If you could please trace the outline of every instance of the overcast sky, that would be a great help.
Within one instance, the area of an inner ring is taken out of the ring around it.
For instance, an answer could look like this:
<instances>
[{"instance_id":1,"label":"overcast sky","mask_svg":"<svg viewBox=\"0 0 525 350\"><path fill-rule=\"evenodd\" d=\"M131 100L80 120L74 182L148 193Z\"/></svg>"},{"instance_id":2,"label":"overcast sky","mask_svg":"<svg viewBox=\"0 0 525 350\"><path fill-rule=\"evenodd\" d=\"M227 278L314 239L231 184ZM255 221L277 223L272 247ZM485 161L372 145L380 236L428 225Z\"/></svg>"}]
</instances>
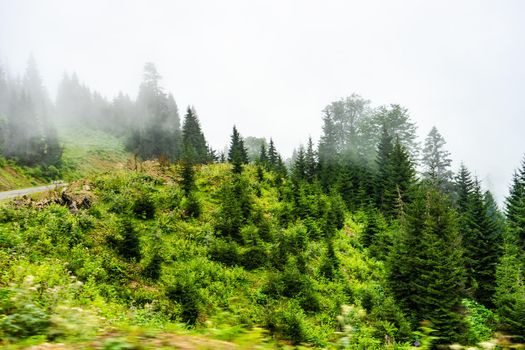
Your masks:
<instances>
[{"instance_id":1,"label":"overcast sky","mask_svg":"<svg viewBox=\"0 0 525 350\"><path fill-rule=\"evenodd\" d=\"M154 62L163 78L163 86L172 92L181 110L190 104L196 106L205 134L213 147L220 148L226 144L233 124L246 136L273 137L279 149L287 156L310 135L317 140L320 134L322 109L330 102L355 92L372 101L373 105L398 103L408 108L413 119L419 126L419 134L422 140L434 124L442 133L453 156L455 170L462 160L501 200L506 193L513 170L518 167L525 148L525 1L391 1L254 1L246 0L226 1L144 1L0 0L0 59L13 73L22 73L31 52L35 56L45 83L54 97L56 86L64 71L77 73L82 81L111 99L120 89L135 98L145 62Z\"/></svg>"}]
</instances>

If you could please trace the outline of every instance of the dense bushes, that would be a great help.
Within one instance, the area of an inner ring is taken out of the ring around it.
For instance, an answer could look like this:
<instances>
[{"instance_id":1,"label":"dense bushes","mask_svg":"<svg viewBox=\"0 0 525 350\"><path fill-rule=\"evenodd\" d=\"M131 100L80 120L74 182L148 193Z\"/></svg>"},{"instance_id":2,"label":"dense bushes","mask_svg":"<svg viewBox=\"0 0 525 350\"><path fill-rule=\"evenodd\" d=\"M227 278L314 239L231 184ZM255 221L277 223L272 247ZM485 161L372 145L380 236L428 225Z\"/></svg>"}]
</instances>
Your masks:
<instances>
[{"instance_id":1,"label":"dense bushes","mask_svg":"<svg viewBox=\"0 0 525 350\"><path fill-rule=\"evenodd\" d=\"M338 195L324 193L310 183L294 195L294 185L281 178L278 189L270 182L257 183L257 170L247 165L242 174L230 175L222 164L202 167L195 174L195 186L185 193L175 179L179 179L180 168L167 168L160 173L120 172L96 176L91 182L92 207L71 212L67 207L56 204L29 207L8 205L0 208L0 269L5 272L0 278L0 328L3 336L14 338L39 335L52 339L70 334L63 326L66 321L76 324L70 308L89 309L105 320L94 323L102 327L117 322L145 326L164 327L173 322L183 322L192 327L205 328L218 321L244 328L263 326L277 339L320 346L342 339L340 345L351 348L357 344L376 348L394 340L399 343L411 339L411 326L387 287L384 263L368 257L368 251L389 240L380 237L386 224L378 215L378 229L368 229L370 242L366 243L360 235L367 222L365 213L349 215ZM25 288L32 299L22 304L13 304L13 296L25 293L7 286L17 279L19 287L25 275L38 272L37 289ZM473 307L472 320L477 325L481 309ZM42 272L40 267L51 266L50 258L57 270ZM342 305L353 305L340 318ZM60 288L60 298L52 297L51 291ZM26 272L18 272L16 265L27 266ZM188 203L193 199L199 204L196 210ZM477 334L483 334L483 326L476 326ZM71 282L72 275L81 283ZM265 179L274 175L265 173Z\"/></svg>"}]
</instances>

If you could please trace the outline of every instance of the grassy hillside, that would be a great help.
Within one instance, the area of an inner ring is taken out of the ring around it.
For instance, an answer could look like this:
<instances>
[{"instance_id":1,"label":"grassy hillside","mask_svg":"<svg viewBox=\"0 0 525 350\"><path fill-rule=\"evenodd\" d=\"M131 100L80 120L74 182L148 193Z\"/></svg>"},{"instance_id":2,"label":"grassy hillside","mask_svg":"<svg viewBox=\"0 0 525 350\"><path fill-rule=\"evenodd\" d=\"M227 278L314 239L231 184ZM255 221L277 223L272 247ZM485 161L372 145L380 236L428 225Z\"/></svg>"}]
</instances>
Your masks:
<instances>
[{"instance_id":1,"label":"grassy hillside","mask_svg":"<svg viewBox=\"0 0 525 350\"><path fill-rule=\"evenodd\" d=\"M25 168L17 165L13 162L0 158L0 191L6 191L14 189L21 188L36 186L47 182L43 177L36 169Z\"/></svg>"},{"instance_id":2,"label":"grassy hillside","mask_svg":"<svg viewBox=\"0 0 525 350\"><path fill-rule=\"evenodd\" d=\"M0 331L3 346L18 347L45 341L64 342L80 348L155 348L173 345L190 333L192 345L180 348L220 348L211 338L227 341L223 347L260 348L300 344L307 347L354 348L358 343L361 348L407 348L406 342L412 338L408 325L385 286L383 265L367 256L358 239L363 219L341 211L337 200L312 189L302 199L293 197L292 185L276 178L270 173L257 174L255 168L248 167L241 179L232 176L228 165L201 166L196 173L196 188L191 195L185 195L180 186L181 170L176 167L161 168L157 163L142 163L138 172L124 169L91 177L72 184L65 194L52 193L49 198L33 202L4 204L0 210ZM238 226L235 220L237 209L246 211ZM303 204L290 205L299 199ZM240 208L231 203L244 203ZM236 201L228 201L232 194ZM339 218L332 214L345 214Z\"/></svg>"},{"instance_id":3,"label":"grassy hillside","mask_svg":"<svg viewBox=\"0 0 525 350\"><path fill-rule=\"evenodd\" d=\"M123 168L130 157L124 148L123 140L106 132L83 128L61 128L58 130L60 143L64 148L61 173L63 179L67 181L77 179L94 174L115 169Z\"/></svg>"},{"instance_id":4,"label":"grassy hillside","mask_svg":"<svg viewBox=\"0 0 525 350\"><path fill-rule=\"evenodd\" d=\"M45 166L27 167L17 165L16 162L0 159L0 191L4 191L46 184L58 179L68 181L79 179L91 175L111 170L123 168L132 157L125 151L123 141L119 138L105 132L79 128L61 128L59 132L60 143L63 147L62 164L57 167L53 166L43 167Z\"/></svg>"}]
</instances>

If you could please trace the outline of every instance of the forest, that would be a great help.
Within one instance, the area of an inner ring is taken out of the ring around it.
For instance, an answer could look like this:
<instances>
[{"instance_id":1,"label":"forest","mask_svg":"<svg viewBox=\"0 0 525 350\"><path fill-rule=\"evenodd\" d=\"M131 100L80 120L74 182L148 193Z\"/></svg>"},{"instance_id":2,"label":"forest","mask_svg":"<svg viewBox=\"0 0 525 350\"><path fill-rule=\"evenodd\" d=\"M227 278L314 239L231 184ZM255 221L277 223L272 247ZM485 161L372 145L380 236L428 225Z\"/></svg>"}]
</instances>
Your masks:
<instances>
[{"instance_id":1,"label":"forest","mask_svg":"<svg viewBox=\"0 0 525 350\"><path fill-rule=\"evenodd\" d=\"M517 166L502 207L479 179L463 164L455 170L444 138L435 126L429 131L423 143L418 143L417 128L406 107L396 104L377 105L356 94L328 103L321 113L322 129L318 143L309 138L286 160L271 137L243 136L234 124L226 150L212 149L204 135L196 107L189 106L180 112L173 95L163 88L161 76L153 63L146 63L136 99L121 93L110 100L83 84L75 74L64 74L55 99L50 98L32 57L22 78L14 78L0 66L0 166L15 165L46 181L61 180L75 169L62 158L67 149L59 136L77 128L93 130L120 141L127 160L122 167L74 178L63 191L0 202L0 345L8 349L28 348L36 344L67 344L71 348L137 349L158 348L245 348L402 349L521 348L525 342L525 159Z\"/></svg>"}]
</instances>

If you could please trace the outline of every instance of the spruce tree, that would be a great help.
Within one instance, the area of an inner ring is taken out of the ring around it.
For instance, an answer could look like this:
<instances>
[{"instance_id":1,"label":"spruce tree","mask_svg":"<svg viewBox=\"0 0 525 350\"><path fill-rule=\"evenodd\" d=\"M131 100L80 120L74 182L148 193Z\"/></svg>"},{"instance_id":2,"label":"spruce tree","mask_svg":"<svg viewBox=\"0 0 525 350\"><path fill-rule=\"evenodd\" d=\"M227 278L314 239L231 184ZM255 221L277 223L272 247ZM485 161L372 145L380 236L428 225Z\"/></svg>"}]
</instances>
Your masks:
<instances>
[{"instance_id":1,"label":"spruce tree","mask_svg":"<svg viewBox=\"0 0 525 350\"><path fill-rule=\"evenodd\" d=\"M316 152L314 149L313 142L311 138L312 137L309 137L305 154L305 177L308 182L312 183L315 179L317 175L317 159Z\"/></svg>"},{"instance_id":2,"label":"spruce tree","mask_svg":"<svg viewBox=\"0 0 525 350\"><path fill-rule=\"evenodd\" d=\"M248 159L247 152L246 148L244 147L244 143L242 138L234 125L231 139L230 146L228 154L228 161L233 164L233 173L241 174L243 165L248 163Z\"/></svg>"},{"instance_id":3,"label":"spruce tree","mask_svg":"<svg viewBox=\"0 0 525 350\"><path fill-rule=\"evenodd\" d=\"M464 164L461 164L460 168L455 178L455 193L456 205L459 213L462 214L467 212L468 208L469 199L471 195L473 190L474 182L470 173Z\"/></svg>"},{"instance_id":4,"label":"spruce tree","mask_svg":"<svg viewBox=\"0 0 525 350\"><path fill-rule=\"evenodd\" d=\"M411 200L412 188L416 181L414 166L410 159L409 155L398 139L397 138L388 160L387 169L386 189L385 187L382 195L383 203L383 211L388 215L394 215L399 214L400 206L407 203Z\"/></svg>"},{"instance_id":5,"label":"spruce tree","mask_svg":"<svg viewBox=\"0 0 525 350\"><path fill-rule=\"evenodd\" d=\"M424 178L431 182L435 186L441 190L448 193L452 179L452 173L450 170L451 161L450 156L450 152L444 149L445 141L435 126L434 126L426 138L422 156L422 164L424 169L423 174Z\"/></svg>"},{"instance_id":6,"label":"spruce tree","mask_svg":"<svg viewBox=\"0 0 525 350\"><path fill-rule=\"evenodd\" d=\"M182 140L183 152L186 158L195 164L202 164L210 162L210 155L208 147L197 116L194 109L188 106L184 121L182 132Z\"/></svg>"},{"instance_id":7,"label":"spruce tree","mask_svg":"<svg viewBox=\"0 0 525 350\"><path fill-rule=\"evenodd\" d=\"M393 248L388 260L390 285L398 300L402 305L407 313L412 315L416 322L427 320L431 322L430 327L436 331L433 335L439 336L437 343L449 344L453 342L459 342L463 340L464 328L462 317L459 312L462 298L465 275L462 258L461 239L456 222L455 214L445 197L433 188L423 188L416 192L413 202L407 206L406 215L401 222L401 230L395 240Z\"/></svg>"},{"instance_id":8,"label":"spruce tree","mask_svg":"<svg viewBox=\"0 0 525 350\"><path fill-rule=\"evenodd\" d=\"M377 194L376 199L377 206L383 210L388 204L386 201L385 195L389 188L390 184L390 158L392 153L393 147L392 139L385 125L383 126L380 141L377 148L377 153L376 164L377 168L376 187Z\"/></svg>"},{"instance_id":9,"label":"spruce tree","mask_svg":"<svg viewBox=\"0 0 525 350\"><path fill-rule=\"evenodd\" d=\"M297 181L301 181L306 179L306 161L305 154L303 146L300 146L293 164L292 171L292 178Z\"/></svg>"},{"instance_id":10,"label":"spruce tree","mask_svg":"<svg viewBox=\"0 0 525 350\"><path fill-rule=\"evenodd\" d=\"M263 167L267 168L268 166L268 156L266 148L266 144L262 143L260 149L260 151L258 159L258 164Z\"/></svg>"},{"instance_id":11,"label":"spruce tree","mask_svg":"<svg viewBox=\"0 0 525 350\"><path fill-rule=\"evenodd\" d=\"M525 251L525 156L524 158L521 167L514 173L510 190L508 197L506 199L506 215L509 229L510 237L515 243L521 251Z\"/></svg>"},{"instance_id":12,"label":"spruce tree","mask_svg":"<svg viewBox=\"0 0 525 350\"><path fill-rule=\"evenodd\" d=\"M323 120L323 132L318 146L319 168L319 179L325 191L328 192L337 177L336 174L338 169L337 165L340 153L338 148L337 133L336 127L331 110L325 108Z\"/></svg>"},{"instance_id":13,"label":"spruce tree","mask_svg":"<svg viewBox=\"0 0 525 350\"><path fill-rule=\"evenodd\" d=\"M489 210L481 192L479 181L475 180L473 190L470 197L468 210L463 217L466 222L464 229L463 236L465 255L465 260L467 275L467 287L472 289L472 294L477 301L489 307L492 306L492 299L495 288L495 280L496 266L502 252L501 250L503 242L502 231L498 228L498 223L493 221L489 215Z\"/></svg>"},{"instance_id":14,"label":"spruce tree","mask_svg":"<svg viewBox=\"0 0 525 350\"><path fill-rule=\"evenodd\" d=\"M270 138L269 146L268 151L268 170L275 170L278 165L278 159L279 155L277 151L274 143L272 138Z\"/></svg>"}]
</instances>

